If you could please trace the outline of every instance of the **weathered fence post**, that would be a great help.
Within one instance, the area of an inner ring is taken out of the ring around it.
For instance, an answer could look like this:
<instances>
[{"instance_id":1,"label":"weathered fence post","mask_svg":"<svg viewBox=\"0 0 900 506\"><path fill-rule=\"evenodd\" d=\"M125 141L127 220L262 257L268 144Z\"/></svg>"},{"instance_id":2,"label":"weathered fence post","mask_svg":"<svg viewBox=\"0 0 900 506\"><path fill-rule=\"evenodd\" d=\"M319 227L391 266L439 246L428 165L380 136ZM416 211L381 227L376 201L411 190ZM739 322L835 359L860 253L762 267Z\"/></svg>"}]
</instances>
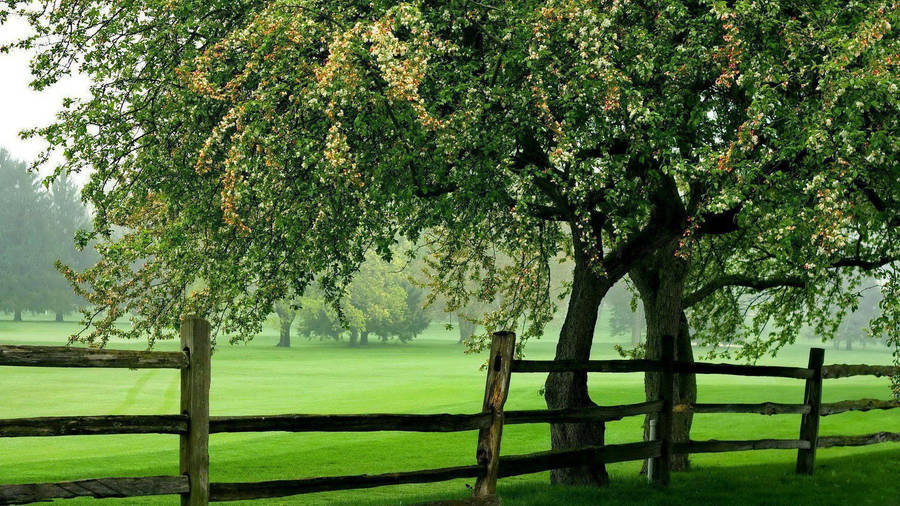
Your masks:
<instances>
[{"instance_id":1,"label":"weathered fence post","mask_svg":"<svg viewBox=\"0 0 900 506\"><path fill-rule=\"evenodd\" d=\"M665 486L669 485L673 446L673 417L675 345L674 336L662 336L660 361L662 362L662 369L658 386L657 398L663 403L657 418L656 432L661 443L661 453L648 470L651 474L652 482Z\"/></svg>"},{"instance_id":2,"label":"weathered fence post","mask_svg":"<svg viewBox=\"0 0 900 506\"><path fill-rule=\"evenodd\" d=\"M210 356L210 330L209 323L200 317L188 316L182 320L180 331L182 347L189 356L189 366L181 371L181 412L189 417L187 433L180 436L180 472L189 477L189 492L181 495L181 506L206 506L209 501L209 453L208 448L209 424Z\"/></svg>"},{"instance_id":3,"label":"weathered fence post","mask_svg":"<svg viewBox=\"0 0 900 506\"><path fill-rule=\"evenodd\" d=\"M796 469L797 474L807 474L811 475L814 473L816 449L818 438L819 425L822 397L822 390L823 378L822 371L825 352L823 348L810 348L808 366L813 372L812 377L806 380L804 404L811 406L809 413L802 415L800 434L799 440L809 441L810 449L798 449Z\"/></svg>"},{"instance_id":4,"label":"weathered fence post","mask_svg":"<svg viewBox=\"0 0 900 506\"><path fill-rule=\"evenodd\" d=\"M484 401L483 406L483 412L492 414L490 425L479 430L476 458L478 464L486 467L484 475L477 479L474 491L475 497L484 498L495 495L498 476L501 438L504 420L503 408L508 395L508 390L511 373L511 363L513 358L515 345L515 334L511 332L498 332L493 334L491 344Z\"/></svg>"}]
</instances>

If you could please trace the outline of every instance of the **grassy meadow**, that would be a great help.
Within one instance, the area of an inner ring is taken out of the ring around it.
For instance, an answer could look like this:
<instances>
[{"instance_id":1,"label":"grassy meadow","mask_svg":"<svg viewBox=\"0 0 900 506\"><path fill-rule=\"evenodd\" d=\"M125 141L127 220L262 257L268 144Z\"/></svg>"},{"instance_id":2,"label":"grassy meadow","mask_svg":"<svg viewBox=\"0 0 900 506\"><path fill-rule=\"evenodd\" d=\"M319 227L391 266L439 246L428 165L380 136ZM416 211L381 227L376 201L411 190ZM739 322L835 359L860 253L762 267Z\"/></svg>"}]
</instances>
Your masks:
<instances>
[{"instance_id":1,"label":"grassy meadow","mask_svg":"<svg viewBox=\"0 0 900 506\"><path fill-rule=\"evenodd\" d=\"M346 413L471 413L479 411L484 388L483 357L462 354L454 332L435 323L425 334L409 344L373 342L366 348L350 348L344 343L309 341L295 337L292 349L276 348L277 330L272 326L247 345L220 344L213 358L211 414ZM900 444L885 444L866 447L820 450L815 477L794 476L795 451L775 450L693 456L694 469L673 476L670 494L653 488L637 475L638 462L609 465L614 485L604 490L549 487L547 472L501 480L500 494L507 505L590 504L900 504ZM426 434L390 433L265 433L212 435L210 444L212 481L257 481L318 476L388 472L473 464L476 433ZM0 418L114 414L161 414L177 412L179 393L178 371L161 370L92 370L0 367ZM178 436L155 435L0 438L0 483L48 482L98 477L178 474ZM434 484L387 487L232 504L410 504L423 501L467 497L469 479ZM800 415L701 414L695 417L694 439L797 438ZM700 376L699 402L802 402L803 384L801 380ZM900 410L882 412L850 413L822 418L821 435L847 435L900 430ZM0 320L0 344L62 344L77 324L37 321L18 323ZM643 400L641 375L591 375L591 394L598 404L624 404ZM824 402L862 398L889 398L889 380L863 377L825 381ZM549 432L546 425L511 425L504 429L503 454L517 454L549 449ZM507 408L535 409L544 407L539 392L545 374L514 374ZM890 363L890 354L883 348L852 351L834 350L828 345L826 363ZM640 440L642 418L632 417L608 424L608 442L620 443ZM805 341L763 363L805 366L810 343ZM594 348L594 358L615 358L612 341L601 324ZM552 358L555 342L550 338L529 344L528 358ZM176 496L109 500L103 504L177 504ZM140 349L144 343L115 343L110 347ZM79 498L65 503L81 505L97 501ZM175 343L160 343L159 349L176 349Z\"/></svg>"}]
</instances>

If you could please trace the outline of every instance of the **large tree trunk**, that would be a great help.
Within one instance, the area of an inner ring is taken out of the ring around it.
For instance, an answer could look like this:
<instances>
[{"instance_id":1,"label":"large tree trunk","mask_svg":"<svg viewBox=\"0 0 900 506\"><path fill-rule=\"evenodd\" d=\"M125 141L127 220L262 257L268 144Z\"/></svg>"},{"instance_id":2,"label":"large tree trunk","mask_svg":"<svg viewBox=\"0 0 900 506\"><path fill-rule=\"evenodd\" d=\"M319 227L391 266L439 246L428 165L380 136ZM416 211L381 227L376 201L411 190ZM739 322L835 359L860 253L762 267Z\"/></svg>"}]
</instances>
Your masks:
<instances>
[{"instance_id":1,"label":"large tree trunk","mask_svg":"<svg viewBox=\"0 0 900 506\"><path fill-rule=\"evenodd\" d=\"M17 322L21 322L22 320L22 311L17 309L17 310L14 311L14 316L13 321Z\"/></svg>"},{"instance_id":2,"label":"large tree trunk","mask_svg":"<svg viewBox=\"0 0 900 506\"><path fill-rule=\"evenodd\" d=\"M368 336L369 332L365 331L360 333L360 340L359 344L362 346L368 344Z\"/></svg>"},{"instance_id":3,"label":"large tree trunk","mask_svg":"<svg viewBox=\"0 0 900 506\"><path fill-rule=\"evenodd\" d=\"M280 321L280 340L276 347L291 347L291 330L292 324L296 316L296 312L287 307L284 307L280 305L276 305L276 312Z\"/></svg>"},{"instance_id":4,"label":"large tree trunk","mask_svg":"<svg viewBox=\"0 0 900 506\"><path fill-rule=\"evenodd\" d=\"M350 340L349 344L352 348L353 347L357 346L359 335L359 331L353 328L350 332Z\"/></svg>"},{"instance_id":5,"label":"large tree trunk","mask_svg":"<svg viewBox=\"0 0 900 506\"><path fill-rule=\"evenodd\" d=\"M675 351L676 361L693 362L693 356L687 319L682 308L683 285L687 274L688 266L686 261L676 255L674 249L666 249L630 271L629 275L638 289L642 300L647 328L646 343L647 357L651 359L659 359L661 355L661 339L665 334L675 337ZM674 404L695 403L697 394L696 374L676 374ZM675 414L673 425L673 433L674 441L681 442L689 440L692 421L692 412ZM647 400L656 400L660 377L659 373L646 373L645 378L645 391ZM689 466L688 455L674 455L672 470L686 470ZM649 416L645 425L645 439L649 438Z\"/></svg>"},{"instance_id":6,"label":"large tree trunk","mask_svg":"<svg viewBox=\"0 0 900 506\"><path fill-rule=\"evenodd\" d=\"M464 343L473 336L477 328L476 324L472 322L466 318L458 315L459 339L458 344L462 344Z\"/></svg>"},{"instance_id":7,"label":"large tree trunk","mask_svg":"<svg viewBox=\"0 0 900 506\"><path fill-rule=\"evenodd\" d=\"M608 282L598 276L590 266L576 243L573 282L568 308L556 351L555 360L589 360L599 306L609 287ZM545 399L549 409L577 408L595 406L589 395L586 373L550 373L545 384ZM592 445L599 446L604 444L605 423L559 423L551 425L551 443L554 450L569 449ZM573 485L606 485L610 479L603 464L593 464L589 466L552 470L551 483Z\"/></svg>"},{"instance_id":8,"label":"large tree trunk","mask_svg":"<svg viewBox=\"0 0 900 506\"><path fill-rule=\"evenodd\" d=\"M64 316L63 312L59 311L58 310L55 314L55 321L58 322L64 322Z\"/></svg>"}]
</instances>

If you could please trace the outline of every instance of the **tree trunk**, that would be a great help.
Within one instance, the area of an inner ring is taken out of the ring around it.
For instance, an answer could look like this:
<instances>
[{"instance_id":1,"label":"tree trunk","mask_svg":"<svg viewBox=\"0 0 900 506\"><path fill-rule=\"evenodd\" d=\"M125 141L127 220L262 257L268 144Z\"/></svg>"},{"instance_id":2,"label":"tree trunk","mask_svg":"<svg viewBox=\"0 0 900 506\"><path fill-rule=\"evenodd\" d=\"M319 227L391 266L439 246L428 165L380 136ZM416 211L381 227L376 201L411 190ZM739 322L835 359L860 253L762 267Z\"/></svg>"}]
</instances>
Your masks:
<instances>
[{"instance_id":1,"label":"tree trunk","mask_svg":"<svg viewBox=\"0 0 900 506\"><path fill-rule=\"evenodd\" d=\"M21 322L22 320L22 311L17 309L17 310L14 311L14 316L13 321L17 322Z\"/></svg>"},{"instance_id":2,"label":"tree trunk","mask_svg":"<svg viewBox=\"0 0 900 506\"><path fill-rule=\"evenodd\" d=\"M688 262L675 255L674 248L664 250L634 269L629 274L641 296L647 328L646 343L647 358L659 360L661 353L661 338L665 335L675 336L675 357L677 361L694 362L687 319L682 308L683 285L687 274ZM695 403L697 395L696 374L676 374L674 404ZM675 442L689 441L692 421L692 412L675 414L673 422L673 437ZM656 400L660 377L659 373L646 373L645 378L645 392L647 400ZM689 455L674 455L671 470L686 470L689 466ZM645 439L649 438L649 415L645 424Z\"/></svg>"},{"instance_id":3,"label":"tree trunk","mask_svg":"<svg viewBox=\"0 0 900 506\"><path fill-rule=\"evenodd\" d=\"M296 312L287 307L283 307L280 303L276 305L276 312L280 321L280 338L279 343L275 346L280 347L291 347L291 330L292 324L296 316Z\"/></svg>"},{"instance_id":4,"label":"tree trunk","mask_svg":"<svg viewBox=\"0 0 900 506\"><path fill-rule=\"evenodd\" d=\"M845 349L846 351L850 351L853 349L852 346L852 340L850 339L849 338L846 342Z\"/></svg>"},{"instance_id":5,"label":"tree trunk","mask_svg":"<svg viewBox=\"0 0 900 506\"><path fill-rule=\"evenodd\" d=\"M350 340L349 344L352 348L353 347L357 346L359 335L359 331L353 328L350 332Z\"/></svg>"},{"instance_id":6,"label":"tree trunk","mask_svg":"<svg viewBox=\"0 0 900 506\"><path fill-rule=\"evenodd\" d=\"M605 279L599 277L588 263L576 241L573 283L568 308L556 350L555 360L589 360L599 306L610 285ZM550 373L545 384L545 400L549 409L577 408L595 406L589 395L586 373ZM554 450L569 449L592 445L604 445L605 423L551 423L551 443ZM579 485L605 485L610 481L604 464L593 464L581 467L551 470L551 482L556 484Z\"/></svg>"},{"instance_id":7,"label":"tree trunk","mask_svg":"<svg viewBox=\"0 0 900 506\"><path fill-rule=\"evenodd\" d=\"M55 314L55 321L58 322L64 322L64 316L63 312L57 311Z\"/></svg>"},{"instance_id":8,"label":"tree trunk","mask_svg":"<svg viewBox=\"0 0 900 506\"><path fill-rule=\"evenodd\" d=\"M458 344L462 344L464 343L473 336L477 328L477 326L465 317L458 315L459 339Z\"/></svg>"},{"instance_id":9,"label":"tree trunk","mask_svg":"<svg viewBox=\"0 0 900 506\"><path fill-rule=\"evenodd\" d=\"M368 332L361 332L360 335L360 340L359 345L363 346L368 344Z\"/></svg>"}]
</instances>

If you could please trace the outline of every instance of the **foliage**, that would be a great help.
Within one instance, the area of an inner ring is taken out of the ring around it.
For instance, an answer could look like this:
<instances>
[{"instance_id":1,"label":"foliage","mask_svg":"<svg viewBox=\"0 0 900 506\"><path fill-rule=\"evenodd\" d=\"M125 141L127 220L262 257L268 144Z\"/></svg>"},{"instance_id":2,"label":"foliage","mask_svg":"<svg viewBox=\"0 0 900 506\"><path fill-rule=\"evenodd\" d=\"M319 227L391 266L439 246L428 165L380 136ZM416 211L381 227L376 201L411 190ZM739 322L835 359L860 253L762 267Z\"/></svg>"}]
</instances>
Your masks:
<instances>
[{"instance_id":1,"label":"foliage","mask_svg":"<svg viewBox=\"0 0 900 506\"><path fill-rule=\"evenodd\" d=\"M681 239L678 254L695 259L690 286L705 295L692 308L704 343L723 339L720 329L737 331L750 357L789 343L800 322L813 321L827 335L836 322L819 311L824 298L844 308L837 278L859 276L832 269L857 244L860 264L894 256L892 232L898 201L898 11L894 1L828 0L806 7L781 2L662 1L378 2L293 0L218 2L93 1L40 5L30 12L37 34L19 45L42 49L34 65L39 89L75 67L96 80L89 101L69 103L58 122L37 132L70 155L58 172L95 167L85 193L97 209L96 232L103 261L72 278L90 286L83 293L98 309L89 341L116 335L169 335L181 313L207 313L220 329L251 336L279 298L303 291L318 278L325 301L339 300L370 250L386 258L398 236L432 243L437 284L456 307L473 298L505 303L485 320L491 329L528 321L523 337L539 336L556 309L549 282L550 262L562 254L591 269L608 289L639 261ZM708 287L703 282L748 274L799 278L802 285L771 291L753 307L758 318L748 330L737 303L749 283ZM749 339L772 320L781 330L769 340ZM890 282L882 308L896 309L896 282ZM133 330L121 331L113 322L133 313ZM199 278L207 288L186 297L186 288ZM129 230L119 239L109 235L115 225Z\"/></svg>"},{"instance_id":2,"label":"foliage","mask_svg":"<svg viewBox=\"0 0 900 506\"><path fill-rule=\"evenodd\" d=\"M321 294L312 291L298 300L298 329L303 336L339 339L346 329L356 336L370 333L385 340L395 337L402 341L410 341L426 329L431 320L425 309L425 291L410 280L411 270L398 261L388 262L370 254L348 287L345 295L337 308L330 305Z\"/></svg>"}]
</instances>

